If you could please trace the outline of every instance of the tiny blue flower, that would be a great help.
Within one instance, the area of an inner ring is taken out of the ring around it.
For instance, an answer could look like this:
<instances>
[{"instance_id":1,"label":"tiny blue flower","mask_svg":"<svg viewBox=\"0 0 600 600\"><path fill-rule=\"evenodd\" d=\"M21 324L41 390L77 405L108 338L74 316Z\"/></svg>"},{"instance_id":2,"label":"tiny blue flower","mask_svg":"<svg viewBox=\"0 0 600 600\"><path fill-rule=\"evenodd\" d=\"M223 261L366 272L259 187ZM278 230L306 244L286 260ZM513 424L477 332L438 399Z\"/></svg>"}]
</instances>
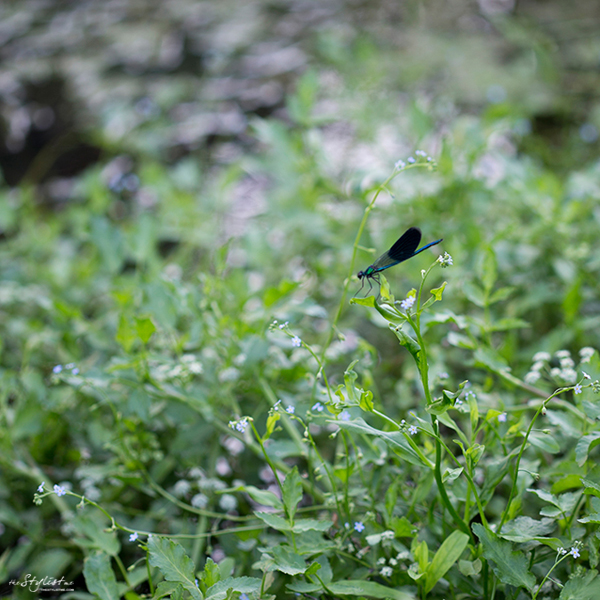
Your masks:
<instances>
[{"instance_id":1,"label":"tiny blue flower","mask_svg":"<svg viewBox=\"0 0 600 600\"><path fill-rule=\"evenodd\" d=\"M504 412L499 415L498 416L498 421L501 422L506 422L507 418L507 414L508 413Z\"/></svg>"},{"instance_id":2,"label":"tiny blue flower","mask_svg":"<svg viewBox=\"0 0 600 600\"><path fill-rule=\"evenodd\" d=\"M416 426L412 425L411 425L408 430L410 435L414 435L417 434L418 430Z\"/></svg>"},{"instance_id":3,"label":"tiny blue flower","mask_svg":"<svg viewBox=\"0 0 600 600\"><path fill-rule=\"evenodd\" d=\"M79 368L76 367L72 369L72 374L75 375L79 374Z\"/></svg>"},{"instance_id":4,"label":"tiny blue flower","mask_svg":"<svg viewBox=\"0 0 600 600\"><path fill-rule=\"evenodd\" d=\"M406 167L406 163L402 160L398 160L395 164L395 168L398 170L400 170Z\"/></svg>"},{"instance_id":5,"label":"tiny blue flower","mask_svg":"<svg viewBox=\"0 0 600 600\"><path fill-rule=\"evenodd\" d=\"M63 496L67 493L66 492L65 488L55 484L53 489L57 496Z\"/></svg>"},{"instance_id":6,"label":"tiny blue flower","mask_svg":"<svg viewBox=\"0 0 600 600\"><path fill-rule=\"evenodd\" d=\"M294 414L295 412L295 407L291 405L290 405L286 408L286 412L289 414Z\"/></svg>"},{"instance_id":7,"label":"tiny blue flower","mask_svg":"<svg viewBox=\"0 0 600 600\"><path fill-rule=\"evenodd\" d=\"M39 486L38 485L37 492L39 493L43 493L44 491L44 486L45 482L43 480Z\"/></svg>"},{"instance_id":8,"label":"tiny blue flower","mask_svg":"<svg viewBox=\"0 0 600 600\"><path fill-rule=\"evenodd\" d=\"M294 336L291 341L292 341L292 345L295 347L300 347L302 344L301 338L297 336Z\"/></svg>"},{"instance_id":9,"label":"tiny blue flower","mask_svg":"<svg viewBox=\"0 0 600 600\"><path fill-rule=\"evenodd\" d=\"M312 410L316 410L317 412L321 412L324 410L324 406L320 403L322 402L316 402L312 407L311 411Z\"/></svg>"},{"instance_id":10,"label":"tiny blue flower","mask_svg":"<svg viewBox=\"0 0 600 600\"><path fill-rule=\"evenodd\" d=\"M339 418L344 421L349 421L351 417L351 416L349 412L350 411L344 410L340 413Z\"/></svg>"},{"instance_id":11,"label":"tiny blue flower","mask_svg":"<svg viewBox=\"0 0 600 600\"><path fill-rule=\"evenodd\" d=\"M409 161L407 162L412 164L416 162L415 158L411 156L406 160Z\"/></svg>"},{"instance_id":12,"label":"tiny blue flower","mask_svg":"<svg viewBox=\"0 0 600 600\"><path fill-rule=\"evenodd\" d=\"M130 533L129 540L131 542L135 542L138 538L138 534L139 533L135 532L131 534Z\"/></svg>"},{"instance_id":13,"label":"tiny blue flower","mask_svg":"<svg viewBox=\"0 0 600 600\"><path fill-rule=\"evenodd\" d=\"M361 522L355 522L354 525L354 529L359 533L360 533L365 529L365 525Z\"/></svg>"},{"instance_id":14,"label":"tiny blue flower","mask_svg":"<svg viewBox=\"0 0 600 600\"><path fill-rule=\"evenodd\" d=\"M580 553L577 547L572 547L569 553L576 559L580 557Z\"/></svg>"},{"instance_id":15,"label":"tiny blue flower","mask_svg":"<svg viewBox=\"0 0 600 600\"><path fill-rule=\"evenodd\" d=\"M582 387L579 383L574 386L574 393L577 394L581 394L582 392Z\"/></svg>"}]
</instances>

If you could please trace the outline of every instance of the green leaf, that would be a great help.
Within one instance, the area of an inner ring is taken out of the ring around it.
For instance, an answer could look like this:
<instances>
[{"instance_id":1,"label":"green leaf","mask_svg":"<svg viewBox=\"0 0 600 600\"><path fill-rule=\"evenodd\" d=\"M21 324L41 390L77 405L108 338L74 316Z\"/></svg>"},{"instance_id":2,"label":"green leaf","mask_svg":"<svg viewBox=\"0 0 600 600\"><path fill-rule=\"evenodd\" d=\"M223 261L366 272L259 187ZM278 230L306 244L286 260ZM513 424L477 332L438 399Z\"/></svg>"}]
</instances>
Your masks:
<instances>
[{"instance_id":1,"label":"green leaf","mask_svg":"<svg viewBox=\"0 0 600 600\"><path fill-rule=\"evenodd\" d=\"M593 495L600 498L600 485L586 478L581 477L580 480L583 485L584 485L585 489L584 493L589 495Z\"/></svg>"},{"instance_id":2,"label":"green leaf","mask_svg":"<svg viewBox=\"0 0 600 600\"><path fill-rule=\"evenodd\" d=\"M221 579L220 570L218 564L214 562L212 558L208 557L205 563L204 569L199 578L203 586L203 589L206 590L216 584Z\"/></svg>"},{"instance_id":3,"label":"green leaf","mask_svg":"<svg viewBox=\"0 0 600 600\"><path fill-rule=\"evenodd\" d=\"M581 438L578 442L575 449L576 461L579 467L584 465L587 460L590 450L600 443L600 432L594 432Z\"/></svg>"},{"instance_id":4,"label":"green leaf","mask_svg":"<svg viewBox=\"0 0 600 600\"><path fill-rule=\"evenodd\" d=\"M292 522L294 517L298 503L302 500L302 484L296 465L289 473L288 473L282 486L282 498L288 517Z\"/></svg>"},{"instance_id":5,"label":"green leaf","mask_svg":"<svg viewBox=\"0 0 600 600\"><path fill-rule=\"evenodd\" d=\"M260 591L262 580L254 577L242 576L244 577L229 577L217 583L206 591L205 600L223 600L230 597L228 594L229 590L240 593L251 594L258 594Z\"/></svg>"},{"instance_id":6,"label":"green leaf","mask_svg":"<svg viewBox=\"0 0 600 600\"><path fill-rule=\"evenodd\" d=\"M504 539L514 542L518 542L522 543L533 540L548 534L556 527L556 523L554 519L544 518L540 520L536 520L529 517L517 517L516 519L507 522L503 527L500 536Z\"/></svg>"},{"instance_id":7,"label":"green leaf","mask_svg":"<svg viewBox=\"0 0 600 600\"><path fill-rule=\"evenodd\" d=\"M420 347L416 340L415 340L407 334L403 332L401 328L391 326L389 327L393 330L401 345L407 348L417 363L419 362L420 351Z\"/></svg>"},{"instance_id":8,"label":"green leaf","mask_svg":"<svg viewBox=\"0 0 600 600\"><path fill-rule=\"evenodd\" d=\"M115 339L127 353L132 349L133 345L137 339L137 332L131 320L127 318L125 314L121 312L119 319L119 323Z\"/></svg>"},{"instance_id":9,"label":"green leaf","mask_svg":"<svg viewBox=\"0 0 600 600\"><path fill-rule=\"evenodd\" d=\"M436 302L437 301L441 301L443 292L448 282L444 281L444 283L438 288L431 289L430 292L434 297Z\"/></svg>"},{"instance_id":10,"label":"green leaf","mask_svg":"<svg viewBox=\"0 0 600 600\"><path fill-rule=\"evenodd\" d=\"M295 522L292 530L296 533L304 532L313 530L320 531L325 531L333 526L333 521L328 520L306 519L300 519Z\"/></svg>"},{"instance_id":11,"label":"green leaf","mask_svg":"<svg viewBox=\"0 0 600 600\"><path fill-rule=\"evenodd\" d=\"M484 259L480 271L480 277L487 295L489 295L497 279L497 263L494 251L489 247L484 255Z\"/></svg>"},{"instance_id":12,"label":"green leaf","mask_svg":"<svg viewBox=\"0 0 600 600\"><path fill-rule=\"evenodd\" d=\"M532 445L542 450L551 454L558 454L562 449L560 445L554 437L549 433L545 433L541 431L531 431L529 435L528 440Z\"/></svg>"},{"instance_id":13,"label":"green leaf","mask_svg":"<svg viewBox=\"0 0 600 600\"><path fill-rule=\"evenodd\" d=\"M156 327L153 322L151 318L145 317L140 318L136 317L135 320L135 326L137 337L143 342L141 343L147 344L151 337L154 332L156 331Z\"/></svg>"},{"instance_id":14,"label":"green leaf","mask_svg":"<svg viewBox=\"0 0 600 600\"><path fill-rule=\"evenodd\" d=\"M492 323L488 330L491 331L506 331L516 329L528 328L531 326L528 322L518 318L504 318L499 320Z\"/></svg>"},{"instance_id":15,"label":"green leaf","mask_svg":"<svg viewBox=\"0 0 600 600\"><path fill-rule=\"evenodd\" d=\"M559 600L597 600L600 596L600 580L597 576L597 572L588 571L579 577L573 575L565 584L559 596Z\"/></svg>"},{"instance_id":16,"label":"green leaf","mask_svg":"<svg viewBox=\"0 0 600 600\"><path fill-rule=\"evenodd\" d=\"M278 545L273 547L271 551L276 569L289 575L298 575L304 573L308 568L305 561L302 556L292 551L288 546Z\"/></svg>"},{"instance_id":17,"label":"green leaf","mask_svg":"<svg viewBox=\"0 0 600 600\"><path fill-rule=\"evenodd\" d=\"M375 306L375 296L369 296L365 298L351 298L349 302L351 305L355 304L372 308L376 307Z\"/></svg>"},{"instance_id":18,"label":"green leaf","mask_svg":"<svg viewBox=\"0 0 600 600\"><path fill-rule=\"evenodd\" d=\"M116 578L110 564L110 558L106 553L98 552L85 559L83 572L87 587L89 592L96 595L102 600L119 600L119 595Z\"/></svg>"},{"instance_id":19,"label":"green leaf","mask_svg":"<svg viewBox=\"0 0 600 600\"><path fill-rule=\"evenodd\" d=\"M459 558L469 543L469 535L459 531L454 531L442 544L434 556L426 571L425 586L425 592L428 593L434 586L446 573Z\"/></svg>"},{"instance_id":20,"label":"green leaf","mask_svg":"<svg viewBox=\"0 0 600 600\"><path fill-rule=\"evenodd\" d=\"M240 486L236 488L236 491L241 491L246 493L256 502L262 505L267 506L281 510L283 509L283 504L279 498L274 493L267 490L263 490L250 485L246 486Z\"/></svg>"},{"instance_id":21,"label":"green leaf","mask_svg":"<svg viewBox=\"0 0 600 600\"><path fill-rule=\"evenodd\" d=\"M277 410L273 410L267 418L266 425L266 429L262 439L263 442L269 439L275 430L276 424L280 420L281 416Z\"/></svg>"},{"instance_id":22,"label":"green leaf","mask_svg":"<svg viewBox=\"0 0 600 600\"><path fill-rule=\"evenodd\" d=\"M167 581L172 581L180 583L185 590L196 600L202 600L202 595L195 583L195 568L191 559L186 555L185 551L181 545L177 543L155 535L148 540L148 549L150 565L158 568Z\"/></svg>"},{"instance_id":23,"label":"green leaf","mask_svg":"<svg viewBox=\"0 0 600 600\"><path fill-rule=\"evenodd\" d=\"M432 467L432 465L424 462L407 441L402 432L385 432L372 427L363 420L359 418L352 421L331 421L341 428L351 430L361 434L379 437L395 451L401 458L414 465Z\"/></svg>"},{"instance_id":24,"label":"green leaf","mask_svg":"<svg viewBox=\"0 0 600 600\"><path fill-rule=\"evenodd\" d=\"M469 300L477 306L481 307L485 307L485 295L483 290L477 285L472 282L467 281L463 284L462 288L464 293Z\"/></svg>"},{"instance_id":25,"label":"green leaf","mask_svg":"<svg viewBox=\"0 0 600 600\"><path fill-rule=\"evenodd\" d=\"M491 305L507 298L515 291L515 287L503 287L496 290L490 297L488 304Z\"/></svg>"},{"instance_id":26,"label":"green leaf","mask_svg":"<svg viewBox=\"0 0 600 600\"><path fill-rule=\"evenodd\" d=\"M345 581L340 581L328 584L327 589L336 596L353 596L366 597L387 600L416 600L416 595L373 582L358 580L349 580ZM320 584L300 581L296 581L287 585L287 589L298 594L313 594L323 589Z\"/></svg>"},{"instance_id":27,"label":"green leaf","mask_svg":"<svg viewBox=\"0 0 600 600\"><path fill-rule=\"evenodd\" d=\"M495 574L503 583L511 585L518 588L524 587L531 592L536 584L536 580L533 574L528 570L528 561L524 554L513 550L511 543L503 540L480 524L476 523L472 526L473 531L480 541L483 551L483 555L489 562Z\"/></svg>"},{"instance_id":28,"label":"green leaf","mask_svg":"<svg viewBox=\"0 0 600 600\"><path fill-rule=\"evenodd\" d=\"M285 519L277 515L271 513L261 512L255 512L255 516L259 518L263 521L270 527L279 531L291 531L292 527L290 523Z\"/></svg>"},{"instance_id":29,"label":"green leaf","mask_svg":"<svg viewBox=\"0 0 600 600\"><path fill-rule=\"evenodd\" d=\"M360 408L366 412L373 412L374 407L373 400L373 393L369 390L367 391L361 390L361 395L359 403Z\"/></svg>"}]
</instances>

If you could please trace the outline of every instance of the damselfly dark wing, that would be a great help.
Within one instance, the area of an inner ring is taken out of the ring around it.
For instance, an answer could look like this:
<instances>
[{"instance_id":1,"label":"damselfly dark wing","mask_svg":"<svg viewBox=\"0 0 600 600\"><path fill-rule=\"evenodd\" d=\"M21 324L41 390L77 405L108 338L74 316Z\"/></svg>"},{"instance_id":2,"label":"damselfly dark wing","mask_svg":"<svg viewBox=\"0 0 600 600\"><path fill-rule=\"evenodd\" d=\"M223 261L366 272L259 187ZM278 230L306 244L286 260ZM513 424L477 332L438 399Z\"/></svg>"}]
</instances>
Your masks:
<instances>
[{"instance_id":1,"label":"damselfly dark wing","mask_svg":"<svg viewBox=\"0 0 600 600\"><path fill-rule=\"evenodd\" d=\"M399 238L389 250L378 258L372 265L374 271L378 272L395 265L413 256L421 240L421 232L419 228L415 227L411 227Z\"/></svg>"}]
</instances>

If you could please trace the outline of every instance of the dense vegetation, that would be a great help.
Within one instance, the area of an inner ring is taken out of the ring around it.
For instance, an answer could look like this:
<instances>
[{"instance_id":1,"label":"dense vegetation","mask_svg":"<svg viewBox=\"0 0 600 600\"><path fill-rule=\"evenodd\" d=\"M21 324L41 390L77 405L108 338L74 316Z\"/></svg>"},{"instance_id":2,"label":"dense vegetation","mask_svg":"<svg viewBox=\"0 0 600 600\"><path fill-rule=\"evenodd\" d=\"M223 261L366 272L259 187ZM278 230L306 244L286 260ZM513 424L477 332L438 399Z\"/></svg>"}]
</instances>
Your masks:
<instances>
[{"instance_id":1,"label":"dense vegetation","mask_svg":"<svg viewBox=\"0 0 600 600\"><path fill-rule=\"evenodd\" d=\"M223 58L245 50L203 49L201 74L190 63L136 72L89 63L100 74L79 106L87 120L74 145L49 144L24 168L27 145L19 146L14 127L5 127L4 186L0 191L0 452L1 592L21 598L40 597L32 577L72 598L293 598L562 598L600 598L598 524L600 520L600 474L596 465L600 410L600 302L598 108L588 76L577 80L582 98L566 107L563 85L575 77L552 50L553 31L514 15L470 12L486 26L471 35L439 35L442 18L409 2L399 16L383 2L372 15L366 7L346 7L347 21L304 32L296 72L261 76L280 85L276 100L249 102L247 89L234 99L241 120L227 119L219 96L221 119L196 119L210 97L209 84L231 76ZM444 242L387 271L370 292L355 278L411 226L421 227L424 244L442 237ZM33 48L66 47L59 36L48 41L33 24L23 35ZM10 104L6 91L3 117L14 126L17 107L39 117L40 101ZM598 47L586 37L568 56L580 66ZM62 164L73 148L86 156L86 167L71 174ZM292 18L275 3L263 7L272 24ZM99 91L111 81L137 83L110 96ZM209 23L248 18L214 10ZM419 22L419 34L402 27Z\"/></svg>"}]
</instances>

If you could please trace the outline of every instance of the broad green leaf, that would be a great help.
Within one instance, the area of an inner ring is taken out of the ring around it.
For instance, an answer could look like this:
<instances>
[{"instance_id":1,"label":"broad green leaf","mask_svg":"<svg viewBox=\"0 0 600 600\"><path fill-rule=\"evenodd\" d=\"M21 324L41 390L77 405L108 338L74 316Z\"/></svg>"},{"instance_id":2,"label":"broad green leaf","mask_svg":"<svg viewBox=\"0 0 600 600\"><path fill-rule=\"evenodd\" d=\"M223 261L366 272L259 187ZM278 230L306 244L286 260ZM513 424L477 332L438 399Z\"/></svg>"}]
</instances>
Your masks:
<instances>
[{"instance_id":1,"label":"broad green leaf","mask_svg":"<svg viewBox=\"0 0 600 600\"><path fill-rule=\"evenodd\" d=\"M271 548L271 553L274 559L274 564L277 570L278 570L289 575L298 575L304 573L307 569L307 565L303 557L296 553L287 546L278 545Z\"/></svg>"},{"instance_id":2,"label":"broad green leaf","mask_svg":"<svg viewBox=\"0 0 600 600\"><path fill-rule=\"evenodd\" d=\"M600 596L600 581L597 572L587 571L579 577L574 575L569 578L560 593L559 600L597 600Z\"/></svg>"},{"instance_id":3,"label":"broad green leaf","mask_svg":"<svg viewBox=\"0 0 600 600\"><path fill-rule=\"evenodd\" d=\"M150 339L152 335L156 330L156 327L153 322L151 318L147 317L135 317L135 327L138 338L143 342L141 343L147 344Z\"/></svg>"},{"instance_id":4,"label":"broad green leaf","mask_svg":"<svg viewBox=\"0 0 600 600\"><path fill-rule=\"evenodd\" d=\"M517 588L524 587L531 592L536 584L536 580L533 574L529 571L527 558L523 553L513 550L510 542L501 539L495 534L478 523L474 523L472 527L473 531L479 539L482 546L484 556L489 562L494 572L500 581L513 586Z\"/></svg>"},{"instance_id":5,"label":"broad green leaf","mask_svg":"<svg viewBox=\"0 0 600 600\"><path fill-rule=\"evenodd\" d=\"M373 598L385 600L417 600L417 596L411 593L373 582L358 580L349 580L345 581L340 581L328 584L327 589L337 597L342 596L355 596ZM287 589L298 594L313 594L323 590L321 584L301 581L296 581L287 585Z\"/></svg>"},{"instance_id":6,"label":"broad green leaf","mask_svg":"<svg viewBox=\"0 0 600 600\"><path fill-rule=\"evenodd\" d=\"M85 559L84 564L83 572L87 587L89 592L96 595L102 600L118 600L119 596L116 578L110 564L110 558L106 553L98 552Z\"/></svg>"},{"instance_id":7,"label":"broad green leaf","mask_svg":"<svg viewBox=\"0 0 600 600\"><path fill-rule=\"evenodd\" d=\"M153 535L148 542L148 549L150 565L158 568L167 581L172 581L180 583L185 590L196 600L202 600L202 595L195 583L195 568L193 562L187 555L181 545L168 539Z\"/></svg>"},{"instance_id":8,"label":"broad green leaf","mask_svg":"<svg viewBox=\"0 0 600 600\"><path fill-rule=\"evenodd\" d=\"M282 499L289 519L293 521L294 516L297 508L298 503L302 500L302 484L296 465L287 475L282 486Z\"/></svg>"},{"instance_id":9,"label":"broad green leaf","mask_svg":"<svg viewBox=\"0 0 600 600\"><path fill-rule=\"evenodd\" d=\"M600 443L600 432L593 432L581 438L578 442L575 449L576 461L579 467L584 465L587 460L589 452L593 448Z\"/></svg>"},{"instance_id":10,"label":"broad green leaf","mask_svg":"<svg viewBox=\"0 0 600 600\"><path fill-rule=\"evenodd\" d=\"M205 600L223 600L230 597L228 593L229 590L240 593L251 594L259 593L261 586L261 579L253 577L244 576L242 577L229 577L217 583L208 589L206 593Z\"/></svg>"},{"instance_id":11,"label":"broad green leaf","mask_svg":"<svg viewBox=\"0 0 600 600\"><path fill-rule=\"evenodd\" d=\"M300 519L295 522L293 527L293 531L297 533L312 530L321 531L325 531L333 526L333 522L329 520L305 519Z\"/></svg>"},{"instance_id":12,"label":"broad green leaf","mask_svg":"<svg viewBox=\"0 0 600 600\"><path fill-rule=\"evenodd\" d=\"M236 488L236 491L242 491L246 493L256 502L260 504L281 510L283 509L283 504L279 498L274 493L267 490L263 490L250 485L246 486L240 486Z\"/></svg>"},{"instance_id":13,"label":"broad green leaf","mask_svg":"<svg viewBox=\"0 0 600 600\"><path fill-rule=\"evenodd\" d=\"M434 586L446 573L459 558L469 543L469 535L459 531L454 531L442 544L434 556L426 571L425 586L425 592L428 593Z\"/></svg>"},{"instance_id":14,"label":"broad green leaf","mask_svg":"<svg viewBox=\"0 0 600 600\"><path fill-rule=\"evenodd\" d=\"M555 520L548 518L544 518L540 520L536 520L529 517L522 516L515 519L504 524L500 537L507 540L515 542L526 542L548 534L557 526Z\"/></svg>"},{"instance_id":15,"label":"broad green leaf","mask_svg":"<svg viewBox=\"0 0 600 600\"><path fill-rule=\"evenodd\" d=\"M279 531L291 531L292 528L289 522L285 519L277 515L271 513L261 512L255 512L255 516L259 518L265 522L268 526Z\"/></svg>"},{"instance_id":16,"label":"broad green leaf","mask_svg":"<svg viewBox=\"0 0 600 600\"><path fill-rule=\"evenodd\" d=\"M593 495L600 498L600 485L586 478L581 477L577 476L583 486L584 485L585 489L584 493L589 495Z\"/></svg>"}]
</instances>

